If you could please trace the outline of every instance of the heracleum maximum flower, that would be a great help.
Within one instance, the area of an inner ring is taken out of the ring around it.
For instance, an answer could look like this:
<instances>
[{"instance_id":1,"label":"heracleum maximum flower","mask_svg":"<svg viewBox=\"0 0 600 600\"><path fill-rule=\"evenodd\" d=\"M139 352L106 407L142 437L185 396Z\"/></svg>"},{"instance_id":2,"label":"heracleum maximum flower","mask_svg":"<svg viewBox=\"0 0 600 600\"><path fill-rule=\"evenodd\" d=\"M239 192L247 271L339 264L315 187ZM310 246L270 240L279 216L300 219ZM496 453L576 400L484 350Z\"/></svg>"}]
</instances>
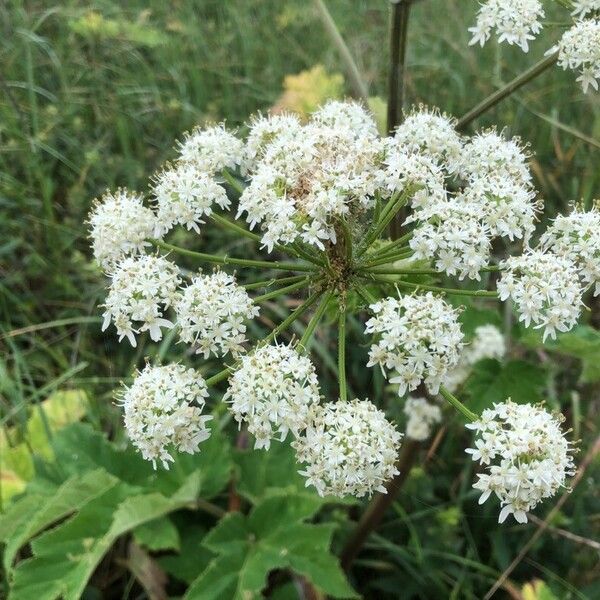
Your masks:
<instances>
[{"instance_id":1,"label":"heracleum maximum flower","mask_svg":"<svg viewBox=\"0 0 600 600\"><path fill-rule=\"evenodd\" d=\"M243 344L246 340L245 336L246 328L245 322L257 316L259 312L244 288L237 284L234 277L223 272L217 272L209 275L199 275L193 278L190 284L183 288L174 302L174 308L176 313L180 339L185 343L193 345L195 352L207 358L211 355L222 357L228 354L236 356L243 351Z\"/></svg>"},{"instance_id":2,"label":"heracleum maximum flower","mask_svg":"<svg viewBox=\"0 0 600 600\"><path fill-rule=\"evenodd\" d=\"M161 234L168 232L174 225L183 225L189 230L200 232L199 225L204 223L203 217L211 214L215 204L222 209L228 209L230 205L225 189L212 178L199 169L193 162L188 163L181 163L172 168L168 168L156 176L152 191L156 201L158 227Z\"/></svg>"},{"instance_id":3,"label":"heracleum maximum flower","mask_svg":"<svg viewBox=\"0 0 600 600\"><path fill-rule=\"evenodd\" d=\"M141 195L122 189L112 193L106 193L100 200L95 202L89 217L90 233L94 255L99 265L105 270L110 269L125 256L143 253L150 244L147 240L155 236L157 225L156 218L152 210L144 206Z\"/></svg>"},{"instance_id":4,"label":"heracleum maximum flower","mask_svg":"<svg viewBox=\"0 0 600 600\"><path fill-rule=\"evenodd\" d=\"M431 393L437 393L441 384L449 370L455 366L459 359L463 336L458 321L458 311L441 299L430 293L420 295L401 296L397 299L390 297L375 303L369 307L374 315L366 324L366 333L374 335L375 340L370 349L368 366L380 365L385 376L389 378L390 383L398 385L398 393L402 397L407 390L414 390L421 382L425 383Z\"/></svg>"},{"instance_id":5,"label":"heracleum maximum flower","mask_svg":"<svg viewBox=\"0 0 600 600\"><path fill-rule=\"evenodd\" d=\"M541 407L528 404L516 404L509 399L503 403L495 404L493 408L484 410L479 420L466 426L476 432L475 448L467 449L473 460L485 466L485 473L477 475L478 481L472 486L482 492L479 503L485 502L493 492L499 498L502 508L498 517L501 524L511 513L520 524L527 522L527 513L544 499L552 496L564 485L566 477L573 474L573 464L569 445L560 428L560 421Z\"/></svg>"},{"instance_id":6,"label":"heracleum maximum flower","mask_svg":"<svg viewBox=\"0 0 600 600\"><path fill-rule=\"evenodd\" d=\"M148 255L137 257L128 257L118 264L110 273L109 293L106 300L102 330L106 330L112 320L115 324L120 341L126 336L134 348L137 344L135 334L148 331L153 341L159 341L162 337L161 328L171 328L174 324L164 317L164 313L174 301L180 280L178 267L164 257Z\"/></svg>"},{"instance_id":7,"label":"heracleum maximum flower","mask_svg":"<svg viewBox=\"0 0 600 600\"><path fill-rule=\"evenodd\" d=\"M124 411L125 428L132 443L142 454L145 459L151 461L156 469L156 461L161 461L166 469L174 459L171 453L174 450L191 454L198 452L200 443L210 437L210 431L205 425L213 417L202 415L208 393L205 381L195 369L188 369L181 365L152 366L148 364L135 378L131 386L124 389L119 399Z\"/></svg>"},{"instance_id":8,"label":"heracleum maximum flower","mask_svg":"<svg viewBox=\"0 0 600 600\"><path fill-rule=\"evenodd\" d=\"M520 319L528 328L532 322L538 328L544 328L543 339L556 337L556 332L565 332L572 328L577 322L582 306L582 290L575 265L569 259L536 250L530 250L525 254L508 258L500 266L502 274L497 286L501 301L510 297L515 304Z\"/></svg>"},{"instance_id":9,"label":"heracleum maximum flower","mask_svg":"<svg viewBox=\"0 0 600 600\"><path fill-rule=\"evenodd\" d=\"M315 369L309 358L300 354L292 347L285 345L266 345L242 357L240 365L230 378L228 389L223 399L230 404L229 408L238 423L247 422L249 432L255 437L255 448L269 448L272 439L276 437L282 442L290 431L296 437L306 426L310 407L319 403L319 388Z\"/></svg>"},{"instance_id":10,"label":"heracleum maximum flower","mask_svg":"<svg viewBox=\"0 0 600 600\"><path fill-rule=\"evenodd\" d=\"M340 401L333 403L313 406L312 413L305 430L292 444L296 451L298 461L306 466L300 472L306 479L306 486L313 485L320 496L330 495L341 497L348 495L359 497L370 495L375 491L386 492L384 484L397 474L396 463L401 435L385 417L384 413L367 400Z\"/></svg>"},{"instance_id":11,"label":"heracleum maximum flower","mask_svg":"<svg viewBox=\"0 0 600 600\"><path fill-rule=\"evenodd\" d=\"M594 287L594 296L600 295L600 212L596 206L591 211L584 211L576 208L568 215L559 215L542 236L540 240L540 248L567 259L575 264L582 282L587 287Z\"/></svg>"}]
</instances>

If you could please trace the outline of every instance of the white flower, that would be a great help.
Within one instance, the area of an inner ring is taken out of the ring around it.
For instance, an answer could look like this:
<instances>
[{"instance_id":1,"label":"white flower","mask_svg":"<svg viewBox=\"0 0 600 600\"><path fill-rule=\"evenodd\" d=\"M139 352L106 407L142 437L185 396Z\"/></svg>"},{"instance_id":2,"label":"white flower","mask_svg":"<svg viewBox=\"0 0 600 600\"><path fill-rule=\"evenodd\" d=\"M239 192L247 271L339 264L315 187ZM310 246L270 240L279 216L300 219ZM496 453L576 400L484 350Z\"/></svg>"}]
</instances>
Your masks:
<instances>
[{"instance_id":1,"label":"white flower","mask_svg":"<svg viewBox=\"0 0 600 600\"><path fill-rule=\"evenodd\" d=\"M483 504L493 492L499 498L502 508L498 517L501 524L511 513L520 524L527 522L527 513L544 499L553 496L564 483L566 477L573 474L573 466L569 445L560 428L560 419L554 417L541 407L527 404L517 404L509 400L504 403L495 404L494 408L484 410L479 421L466 425L477 432L475 447L466 450L476 462L486 466L485 473L478 475L478 481L472 486L482 492L479 503Z\"/></svg>"},{"instance_id":2,"label":"white flower","mask_svg":"<svg viewBox=\"0 0 600 600\"><path fill-rule=\"evenodd\" d=\"M143 253L150 244L147 240L155 236L156 220L154 213L148 208L144 207L141 196L120 188L114 193L106 193L100 201L96 201L89 216L90 232L94 254L99 265L106 270L111 268L126 255Z\"/></svg>"},{"instance_id":3,"label":"white flower","mask_svg":"<svg viewBox=\"0 0 600 600\"><path fill-rule=\"evenodd\" d=\"M171 453L173 449L191 454L198 452L200 443L210 437L210 431L205 425L213 416L202 416L208 391L205 381L196 371L177 364L162 366L152 366L148 364L135 378L133 384L121 393L120 402L124 411L125 428L134 446L140 451L146 460L151 460L155 469L157 460L161 461L167 470L173 459Z\"/></svg>"},{"instance_id":4,"label":"white flower","mask_svg":"<svg viewBox=\"0 0 600 600\"><path fill-rule=\"evenodd\" d=\"M440 408L436 405L429 402L424 398L420 397L407 397L404 407L404 412L408 418L406 429L406 437L418 441L424 441L430 436L432 426L442 421L442 416Z\"/></svg>"},{"instance_id":5,"label":"white flower","mask_svg":"<svg viewBox=\"0 0 600 600\"><path fill-rule=\"evenodd\" d=\"M573 9L571 14L578 19L582 19L596 12L600 12L600 0L572 0Z\"/></svg>"},{"instance_id":6,"label":"white flower","mask_svg":"<svg viewBox=\"0 0 600 600\"><path fill-rule=\"evenodd\" d=\"M230 203L224 188L203 172L193 163L181 163L171 169L165 170L157 175L152 191L157 203L157 221L160 234L164 234L177 224L185 226L188 230L192 229L199 233L198 225L204 223L202 216L209 216L212 212L214 203L222 209L229 209Z\"/></svg>"},{"instance_id":7,"label":"white flower","mask_svg":"<svg viewBox=\"0 0 600 600\"><path fill-rule=\"evenodd\" d=\"M242 345L246 340L245 336L246 328L245 321L253 318L258 315L259 311L243 287L238 286L233 277L223 272L217 272L210 275L198 275L183 289L174 302L174 309L176 313L180 339L185 343L193 345L196 353L208 358L211 354L222 357L228 354L236 356L244 350Z\"/></svg>"},{"instance_id":8,"label":"white flower","mask_svg":"<svg viewBox=\"0 0 600 600\"><path fill-rule=\"evenodd\" d=\"M450 392L454 392L468 377L474 364L485 359L502 359L506 352L506 346L504 337L499 329L493 325L489 324L480 326L475 329L473 339L463 347L458 364L455 368L450 371L444 380L443 384Z\"/></svg>"},{"instance_id":9,"label":"white flower","mask_svg":"<svg viewBox=\"0 0 600 600\"><path fill-rule=\"evenodd\" d=\"M238 423L246 422L250 433L256 437L255 448L270 448L271 439L277 436L282 442L290 431L296 438L306 426L310 406L319 403L319 388L315 369L309 358L300 354L288 345L267 345L259 348L250 354L242 357L241 363L229 380L229 387L223 399L230 404L229 408Z\"/></svg>"},{"instance_id":10,"label":"white flower","mask_svg":"<svg viewBox=\"0 0 600 600\"><path fill-rule=\"evenodd\" d=\"M334 129L346 129L352 131L357 139L373 137L378 137L378 131L376 123L371 113L358 102L330 100L312 114L312 119L314 123Z\"/></svg>"},{"instance_id":11,"label":"white flower","mask_svg":"<svg viewBox=\"0 0 600 600\"><path fill-rule=\"evenodd\" d=\"M582 282L586 288L594 285L594 296L600 295L600 212L595 205L590 211L585 211L574 208L571 214L558 216L540 239L540 248L567 259L575 264Z\"/></svg>"},{"instance_id":12,"label":"white flower","mask_svg":"<svg viewBox=\"0 0 600 600\"><path fill-rule=\"evenodd\" d=\"M305 464L304 470L299 472L306 478L306 486L313 485L320 496L331 495L342 497L348 495L359 497L370 495L375 491L386 493L384 484L399 473L395 465L398 454L398 447L402 436L386 418L384 414L368 401L353 400L349 402L340 401L323 405L314 405L311 418L305 430L292 444L296 451L298 461Z\"/></svg>"},{"instance_id":13,"label":"white flower","mask_svg":"<svg viewBox=\"0 0 600 600\"><path fill-rule=\"evenodd\" d=\"M461 138L455 129L455 119L441 113L436 109L429 109L420 105L419 110L414 110L407 115L403 123L396 129L394 137L408 153L418 152L432 159L443 166L446 159L455 162L459 157L462 146Z\"/></svg>"},{"instance_id":14,"label":"white flower","mask_svg":"<svg viewBox=\"0 0 600 600\"><path fill-rule=\"evenodd\" d=\"M481 221L482 213L479 207L466 203L458 199L439 203L415 213L404 222L409 223L414 221L418 223L408 244L414 252L414 259L433 260L436 269L451 276L457 275L461 280L466 277L479 280L482 268L488 264L491 248L489 227Z\"/></svg>"},{"instance_id":15,"label":"white flower","mask_svg":"<svg viewBox=\"0 0 600 600\"><path fill-rule=\"evenodd\" d=\"M243 155L243 142L225 128L224 123L202 129L198 127L190 133L185 134L184 139L179 144L179 161L186 163L192 163L201 171L210 176L217 174L225 168L234 169L241 163Z\"/></svg>"},{"instance_id":16,"label":"white flower","mask_svg":"<svg viewBox=\"0 0 600 600\"><path fill-rule=\"evenodd\" d=\"M489 40L493 29L495 29L500 43L505 41L509 44L517 44L524 52L528 52L529 44L542 29L541 19L545 17L543 6L541 0L487 0L480 8L475 26L468 28L473 35L469 45L480 43L481 47Z\"/></svg>"},{"instance_id":17,"label":"white flower","mask_svg":"<svg viewBox=\"0 0 600 600\"><path fill-rule=\"evenodd\" d=\"M289 140L301 133L302 126L298 117L292 114L277 114L266 117L260 116L253 118L250 124L245 146L244 159L242 164L245 171L253 171L263 157L269 145L275 141L283 137Z\"/></svg>"},{"instance_id":18,"label":"white flower","mask_svg":"<svg viewBox=\"0 0 600 600\"><path fill-rule=\"evenodd\" d=\"M374 317L367 321L365 332L376 335L376 342L371 346L368 367L379 363L384 374L393 373L389 383L398 384L398 396L403 396L407 390L413 390L423 381L431 393L437 393L440 385L449 370L457 364L462 343L463 336L457 319L458 311L442 300L431 293L421 295L402 296L398 299L390 297L371 305L370 309L374 313Z\"/></svg>"},{"instance_id":19,"label":"white flower","mask_svg":"<svg viewBox=\"0 0 600 600\"><path fill-rule=\"evenodd\" d=\"M577 322L582 306L582 291L575 266L569 259L535 250L531 250L520 256L511 257L499 265L503 275L496 286L502 301L510 297L514 301L521 320L528 328L532 322L539 328L544 328L543 339L556 337L556 331L565 332L572 328Z\"/></svg>"},{"instance_id":20,"label":"white flower","mask_svg":"<svg viewBox=\"0 0 600 600\"><path fill-rule=\"evenodd\" d=\"M113 320L116 327L120 342L126 336L134 348L136 344L135 334L149 330L152 341L159 341L162 337L161 327L172 328L174 323L163 317L164 313L173 302L180 280L178 267L165 258L158 256L147 255L139 257L128 257L118 264L110 274L111 279L104 313L103 332Z\"/></svg>"},{"instance_id":21,"label":"white flower","mask_svg":"<svg viewBox=\"0 0 600 600\"><path fill-rule=\"evenodd\" d=\"M585 94L590 87L597 91L600 78L600 20L593 18L578 21L568 30L564 33L557 46L550 49L547 54L558 51L558 65L564 69L577 70L581 73L576 81L580 81Z\"/></svg>"}]
</instances>

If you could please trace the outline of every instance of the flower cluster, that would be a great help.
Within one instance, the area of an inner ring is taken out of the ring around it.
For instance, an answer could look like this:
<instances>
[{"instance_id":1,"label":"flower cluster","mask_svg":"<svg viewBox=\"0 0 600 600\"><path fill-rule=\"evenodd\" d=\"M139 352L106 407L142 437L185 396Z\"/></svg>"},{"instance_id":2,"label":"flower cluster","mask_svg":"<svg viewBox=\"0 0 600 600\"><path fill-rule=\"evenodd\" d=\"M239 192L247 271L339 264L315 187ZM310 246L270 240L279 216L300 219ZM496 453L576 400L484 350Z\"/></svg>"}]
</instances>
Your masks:
<instances>
[{"instance_id":1,"label":"flower cluster","mask_svg":"<svg viewBox=\"0 0 600 600\"><path fill-rule=\"evenodd\" d=\"M573 7L572 14L575 18L582 19L600 11L600 0L573 0L572 3Z\"/></svg>"},{"instance_id":2,"label":"flower cluster","mask_svg":"<svg viewBox=\"0 0 600 600\"><path fill-rule=\"evenodd\" d=\"M564 33L557 46L552 48L548 53L558 52L558 64L564 69L576 70L580 72L577 81L581 83L584 93L588 91L590 87L597 91L600 79L600 20L596 18L590 18L576 22L569 30Z\"/></svg>"},{"instance_id":3,"label":"flower cluster","mask_svg":"<svg viewBox=\"0 0 600 600\"><path fill-rule=\"evenodd\" d=\"M164 366L155 366L147 365L135 378L133 384L122 392L120 402L123 408L125 425L129 437L136 448L141 451L144 458L151 461L156 469L156 461L160 460L165 468L169 469L169 462L173 461L171 449L192 454L197 452L200 443L210 437L210 431L205 425L213 417L202 415L208 393L205 381L196 371L177 364L171 364Z\"/></svg>"},{"instance_id":4,"label":"flower cluster","mask_svg":"<svg viewBox=\"0 0 600 600\"><path fill-rule=\"evenodd\" d=\"M292 444L296 451L298 461L305 464L304 471L299 472L306 477L306 485L313 485L321 496L330 495L341 497L348 495L359 497L370 495L375 491L386 492L384 483L398 473L396 463L401 435L386 418L384 414L368 401L355 400L347 402L339 401L335 403L314 406L305 431Z\"/></svg>"},{"instance_id":5,"label":"flower cluster","mask_svg":"<svg viewBox=\"0 0 600 600\"><path fill-rule=\"evenodd\" d=\"M199 275L193 278L189 285L183 288L173 304L177 317L180 339L185 343L193 345L197 354L203 354L205 359L212 355L223 357L228 354L236 356L243 351L246 327L244 322L257 316L259 311L245 290L237 284L233 276L220 271L209 275Z\"/></svg>"},{"instance_id":6,"label":"flower cluster","mask_svg":"<svg viewBox=\"0 0 600 600\"><path fill-rule=\"evenodd\" d=\"M192 162L183 162L158 174L152 190L153 195L156 201L157 210L158 234L162 236L170 230L174 225L182 225L199 233L198 225L203 223L202 217L211 215L213 205L217 205L222 209L228 209L230 205L225 189Z\"/></svg>"},{"instance_id":7,"label":"flower cluster","mask_svg":"<svg viewBox=\"0 0 600 600\"><path fill-rule=\"evenodd\" d=\"M470 373L473 366L478 362L485 359L502 359L506 352L506 346L504 337L499 329L493 325L489 324L480 326L475 329L473 339L463 347L458 364L455 368L450 371L444 380L443 384L449 391L454 392L466 380Z\"/></svg>"},{"instance_id":8,"label":"flower cluster","mask_svg":"<svg viewBox=\"0 0 600 600\"><path fill-rule=\"evenodd\" d=\"M398 385L398 395L403 396L407 390L413 390L423 381L431 393L437 393L440 385L449 371L458 363L463 337L457 318L458 312L445 302L431 293L421 295L402 296L397 299L390 297L371 305L370 309L374 315L366 324L366 333L374 334L377 338L370 349L368 366L380 365L385 376L391 371L390 383Z\"/></svg>"},{"instance_id":9,"label":"flower cluster","mask_svg":"<svg viewBox=\"0 0 600 600\"><path fill-rule=\"evenodd\" d=\"M600 211L595 207L587 212L576 208L568 215L559 215L542 236L540 240L540 249L551 252L572 262L576 267L582 282L587 287L594 286L594 296L600 295Z\"/></svg>"},{"instance_id":10,"label":"flower cluster","mask_svg":"<svg viewBox=\"0 0 600 600\"><path fill-rule=\"evenodd\" d=\"M175 300L177 288L180 282L179 271L176 265L161 256L144 255L139 257L127 257L112 270L108 296L106 300L102 331L106 330L112 320L115 324L120 341L126 336L132 346L136 346L135 334L148 331L153 341L159 341L162 337L161 327L172 328L174 323L163 317L164 312ZM137 327L134 323L141 323Z\"/></svg>"},{"instance_id":11,"label":"flower cluster","mask_svg":"<svg viewBox=\"0 0 600 600\"><path fill-rule=\"evenodd\" d=\"M224 169L234 169L242 162L243 152L243 142L224 127L223 123L205 128L196 128L191 133L187 133L179 144L179 161L195 165L199 171L207 175L212 176L217 174Z\"/></svg>"},{"instance_id":12,"label":"flower cluster","mask_svg":"<svg viewBox=\"0 0 600 600\"><path fill-rule=\"evenodd\" d=\"M556 332L568 331L577 323L582 304L582 290L575 265L568 259L538 250L530 250L525 254L508 258L500 265L502 276L498 282L497 287L501 300L512 299L525 326L529 327L532 322L539 328L544 328L543 339L556 337Z\"/></svg>"},{"instance_id":13,"label":"flower cluster","mask_svg":"<svg viewBox=\"0 0 600 600\"><path fill-rule=\"evenodd\" d=\"M128 255L141 254L150 245L147 240L153 237L157 226L156 218L153 211L143 205L142 196L123 190L118 190L114 193L106 193L100 201L96 201L89 217L90 231L94 255L99 265L106 270L110 269L124 257Z\"/></svg>"},{"instance_id":14,"label":"flower cluster","mask_svg":"<svg viewBox=\"0 0 600 600\"><path fill-rule=\"evenodd\" d=\"M560 428L560 421L541 407L525 404L521 405L508 400L503 403L495 404L493 408L484 410L479 420L466 426L478 432L475 447L466 450L476 462L486 466L486 473L478 474L478 481L472 486L482 492L479 503L485 502L493 492L498 497L502 507L499 518L501 524L511 513L520 524L527 522L527 513L545 498L553 496L564 483L566 476L573 474L573 465L569 445Z\"/></svg>"},{"instance_id":15,"label":"flower cluster","mask_svg":"<svg viewBox=\"0 0 600 600\"><path fill-rule=\"evenodd\" d=\"M228 389L223 399L230 404L230 410L238 423L247 422L249 432L255 436L255 448L269 448L272 439L277 435L282 442L290 431L296 438L306 426L310 408L319 403L319 388L315 369L309 358L300 354L292 347L285 345L267 345L259 348L255 351L242 357L240 365L230 379Z\"/></svg>"},{"instance_id":16,"label":"flower cluster","mask_svg":"<svg viewBox=\"0 0 600 600\"><path fill-rule=\"evenodd\" d=\"M541 0L487 0L480 8L475 26L468 28L472 34L471 45L479 43L482 47L490 38L494 28L498 35L498 41L519 45L524 52L528 52L529 44L542 29L541 19L546 17Z\"/></svg>"},{"instance_id":17,"label":"flower cluster","mask_svg":"<svg viewBox=\"0 0 600 600\"><path fill-rule=\"evenodd\" d=\"M408 397L404 406L404 412L408 418L406 428L406 437L418 441L424 441L430 436L432 426L440 422L442 418L440 407L427 401L424 397Z\"/></svg>"}]
</instances>

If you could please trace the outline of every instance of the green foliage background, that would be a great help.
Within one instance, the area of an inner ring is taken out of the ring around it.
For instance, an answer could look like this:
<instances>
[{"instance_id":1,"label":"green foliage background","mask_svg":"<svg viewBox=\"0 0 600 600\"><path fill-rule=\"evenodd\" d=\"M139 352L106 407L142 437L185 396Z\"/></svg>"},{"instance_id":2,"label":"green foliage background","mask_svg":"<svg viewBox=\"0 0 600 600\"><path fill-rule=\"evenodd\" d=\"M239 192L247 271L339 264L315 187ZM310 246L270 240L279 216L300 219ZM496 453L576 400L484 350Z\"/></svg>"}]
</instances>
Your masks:
<instances>
[{"instance_id":1,"label":"green foliage background","mask_svg":"<svg viewBox=\"0 0 600 600\"><path fill-rule=\"evenodd\" d=\"M173 140L197 123L224 119L241 128L249 115L279 102L285 78L321 64L338 88L343 68L310 3L293 0L161 0L99 1L7 0L0 4L0 379L2 519L4 591L14 599L150 597L147 584L158 581L157 564L168 575L168 594L195 598L226 598L244 590L256 598L266 584L272 598L297 598L288 579L266 574L291 567L334 597L401 598L480 598L533 532L535 527L497 527L495 506L478 507L470 485L474 475L462 452L470 439L450 414L448 429L432 459L415 469L380 531L373 535L346 582L334 558L361 507L324 503L303 488L288 449L266 454L232 449L233 429L217 411L227 435L216 435L200 457L180 459L170 473L156 473L127 447L111 390L148 356L156 360L187 358L169 335L159 346L141 344L135 351L100 333L98 305L104 297L104 279L90 260L84 220L94 197L117 185L146 190L148 176L172 154ZM547 346L488 305L471 306L462 316L467 333L486 321L508 325L514 348L506 362L480 362L465 387L464 395L478 409L511 395L517 402L543 400L565 413L584 452L598 434L600 342L598 304L590 298L586 323ZM599 191L600 104L597 96L583 96L570 73L553 69L479 120L478 126L498 125L530 142L537 186L546 202L546 218L566 209L569 200L591 201ZM421 0L415 3L410 24L408 98L459 115L542 55L566 24L563 13L549 5L547 17L557 25L525 55L513 48L490 44L483 50L468 48L468 32L477 4L460 0ZM529 598L600 598L598 552L547 532L511 577L518 591L527 581ZM329 0L328 5L374 97L385 99L388 57L387 40L389 2L385 0ZM597 458L553 524L586 537L598 537L600 508ZM349 385L355 394L378 401L402 423L401 408L378 374L363 378L366 351L359 321L350 321ZM313 347L325 391L335 390L335 364L327 331L322 331ZM235 472L244 513L218 520L197 499L226 506L230 473ZM63 425L81 415L68 403L72 419L55 418L53 405L71 402L62 395L44 403L56 390L71 390L85 398L85 424ZM256 250L246 242L205 232L202 247L248 255ZM259 335L282 309L275 306L253 333ZM7 500L29 481L26 495Z\"/></svg>"}]
</instances>

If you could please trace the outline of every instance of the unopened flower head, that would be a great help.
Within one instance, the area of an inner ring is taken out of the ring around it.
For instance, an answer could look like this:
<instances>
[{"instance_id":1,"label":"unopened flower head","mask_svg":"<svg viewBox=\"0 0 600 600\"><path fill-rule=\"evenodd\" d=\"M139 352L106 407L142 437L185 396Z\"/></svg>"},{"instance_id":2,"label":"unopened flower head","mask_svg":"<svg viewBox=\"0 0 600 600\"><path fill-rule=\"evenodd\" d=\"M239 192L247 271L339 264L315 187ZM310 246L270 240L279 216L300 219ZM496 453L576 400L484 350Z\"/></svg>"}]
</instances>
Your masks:
<instances>
[{"instance_id":1,"label":"unopened flower head","mask_svg":"<svg viewBox=\"0 0 600 600\"><path fill-rule=\"evenodd\" d=\"M495 359L499 360L503 358L506 352L506 345L504 337L501 331L495 326L490 324L480 326L475 329L473 339L463 347L458 364L455 368L450 371L444 380L443 384L450 392L454 392L467 379L471 372L473 365L482 360L487 359Z\"/></svg>"},{"instance_id":2,"label":"unopened flower head","mask_svg":"<svg viewBox=\"0 0 600 600\"><path fill-rule=\"evenodd\" d=\"M591 87L598 92L600 77L600 18L589 18L577 22L568 30L564 33L557 46L550 49L548 53L558 52L558 65L565 69L575 70L580 73L577 81L581 83L584 93Z\"/></svg>"},{"instance_id":3,"label":"unopened flower head","mask_svg":"<svg viewBox=\"0 0 600 600\"><path fill-rule=\"evenodd\" d=\"M375 491L386 493L384 484L398 473L396 463L401 435L386 418L384 414L368 401L353 400L348 402L340 401L323 405L315 405L306 429L292 444L296 450L298 462L305 464L304 470L299 472L306 478L306 486L313 485L321 496L330 495L341 497L348 495L359 497L370 495Z\"/></svg>"},{"instance_id":4,"label":"unopened flower head","mask_svg":"<svg viewBox=\"0 0 600 600\"><path fill-rule=\"evenodd\" d=\"M418 110L414 110L408 114L403 122L396 130L394 137L407 152L418 152L443 165L455 163L460 154L462 146L461 138L455 129L455 120L436 110L420 106Z\"/></svg>"},{"instance_id":5,"label":"unopened flower head","mask_svg":"<svg viewBox=\"0 0 600 600\"><path fill-rule=\"evenodd\" d=\"M596 206L591 210L586 212L575 207L569 215L559 215L542 236L540 240L540 247L572 262L576 265L581 280L585 287L594 286L594 295L600 295L600 210Z\"/></svg>"},{"instance_id":6,"label":"unopened flower head","mask_svg":"<svg viewBox=\"0 0 600 600\"><path fill-rule=\"evenodd\" d=\"M444 301L430 293L422 295L402 296L398 299L390 297L371 305L370 310L375 314L366 324L366 333L373 334L376 340L370 349L368 366L380 365L385 376L393 375L389 378L390 383L398 385L398 393L402 397L407 390L414 390L421 382L425 383L431 393L437 393L441 384L449 370L455 366L459 359L463 336L458 321L458 311Z\"/></svg>"},{"instance_id":7,"label":"unopened flower head","mask_svg":"<svg viewBox=\"0 0 600 600\"><path fill-rule=\"evenodd\" d=\"M106 270L111 268L125 256L143 253L146 247L150 246L148 239L154 237L156 233L156 218L152 210L144 206L141 196L123 189L120 189L113 193L108 193L95 203L89 218L90 230L94 255L99 265Z\"/></svg>"},{"instance_id":8,"label":"unopened flower head","mask_svg":"<svg viewBox=\"0 0 600 600\"><path fill-rule=\"evenodd\" d=\"M432 403L421 397L407 397L404 407L404 412L408 417L406 429L406 437L418 441L423 441L430 437L432 426L440 422L442 417L440 407Z\"/></svg>"},{"instance_id":9,"label":"unopened flower head","mask_svg":"<svg viewBox=\"0 0 600 600\"><path fill-rule=\"evenodd\" d=\"M317 124L336 129L346 129L352 131L356 137L360 139L378 136L378 131L376 123L371 113L360 104L356 102L330 100L312 114L312 120Z\"/></svg>"},{"instance_id":10,"label":"unopened flower head","mask_svg":"<svg viewBox=\"0 0 600 600\"><path fill-rule=\"evenodd\" d=\"M142 454L145 459L151 461L156 469L156 461L161 461L166 469L173 460L172 450L193 454L199 451L199 444L210 437L210 431L205 424L213 417L202 415L208 391L204 379L193 369L188 369L178 363L164 366L154 366L148 365L136 376L132 385L124 389L119 399L124 411L125 428L133 444Z\"/></svg>"},{"instance_id":11,"label":"unopened flower head","mask_svg":"<svg viewBox=\"0 0 600 600\"><path fill-rule=\"evenodd\" d=\"M405 221L409 223L417 220L417 225L409 242L414 254L415 259L433 260L436 269L451 276L457 275L461 280L466 277L479 280L482 268L488 264L491 247L491 237L489 227L481 220L482 214L480 208L471 204L462 202L460 197L440 203L415 213Z\"/></svg>"},{"instance_id":12,"label":"unopened flower head","mask_svg":"<svg viewBox=\"0 0 600 600\"><path fill-rule=\"evenodd\" d=\"M239 367L230 378L229 387L223 399L230 404L230 410L238 423L247 422L249 432L255 436L255 448L269 448L272 439L276 437L282 442L290 431L296 438L306 426L310 407L319 403L319 388L315 369L309 358L300 354L289 345L268 345L259 348L250 354L243 356Z\"/></svg>"},{"instance_id":13,"label":"unopened flower head","mask_svg":"<svg viewBox=\"0 0 600 600\"><path fill-rule=\"evenodd\" d=\"M485 466L485 473L478 475L478 481L472 486L482 492L479 503L485 502L493 492L499 498L502 508L498 517L501 524L511 513L520 524L527 522L527 513L544 499L552 496L564 485L566 477L573 474L573 464L569 444L562 433L560 425L561 419L555 417L541 407L528 404L516 404L509 399L505 403L495 404L493 408L484 410L479 420L466 426L476 431L475 448L467 449L473 460Z\"/></svg>"},{"instance_id":14,"label":"unopened flower head","mask_svg":"<svg viewBox=\"0 0 600 600\"><path fill-rule=\"evenodd\" d=\"M228 354L236 356L243 351L243 344L246 340L245 336L246 328L245 322L258 315L259 309L255 306L245 290L236 283L234 277L223 272L217 272L210 275L197 275L187 287L183 288L174 303L180 338L183 342L192 345L197 353L207 358L211 355L222 357Z\"/></svg>"},{"instance_id":15,"label":"unopened flower head","mask_svg":"<svg viewBox=\"0 0 600 600\"><path fill-rule=\"evenodd\" d=\"M509 44L517 44L524 52L528 52L529 44L542 29L542 20L545 16L541 0L488 0L481 5L475 26L468 28L472 34L471 45L479 43L482 47L490 38L494 29L500 43L505 41Z\"/></svg>"},{"instance_id":16,"label":"unopened flower head","mask_svg":"<svg viewBox=\"0 0 600 600\"><path fill-rule=\"evenodd\" d=\"M496 286L501 300L512 299L520 316L519 318L528 328L532 323L538 328L543 328L544 341L548 336L555 338L557 332L569 331L577 322L582 306L582 290L575 265L568 259L550 253L534 250L520 256L510 257L500 265L502 275Z\"/></svg>"},{"instance_id":17,"label":"unopened flower head","mask_svg":"<svg viewBox=\"0 0 600 600\"><path fill-rule=\"evenodd\" d=\"M263 157L269 145L282 137L291 139L300 133L302 126L299 119L295 114L276 114L265 117L259 116L251 120L246 141L243 164L244 170L252 172Z\"/></svg>"},{"instance_id":18,"label":"unopened flower head","mask_svg":"<svg viewBox=\"0 0 600 600\"><path fill-rule=\"evenodd\" d=\"M222 209L229 209L230 203L224 188L202 171L193 162L181 163L158 174L154 183L152 191L156 200L158 229L162 235L176 225L182 225L199 233L199 224L204 223L203 217L211 214L215 204Z\"/></svg>"},{"instance_id":19,"label":"unopened flower head","mask_svg":"<svg viewBox=\"0 0 600 600\"><path fill-rule=\"evenodd\" d=\"M112 320L115 324L120 341L127 336L132 346L136 346L136 334L149 330L152 341L159 341L162 337L161 328L173 328L173 323L164 317L164 313L174 301L180 280L178 266L161 256L144 255L139 257L128 257L118 264L110 274L111 279L105 309L102 330L106 330Z\"/></svg>"},{"instance_id":20,"label":"unopened flower head","mask_svg":"<svg viewBox=\"0 0 600 600\"><path fill-rule=\"evenodd\" d=\"M196 128L191 133L187 133L179 144L179 161L186 163L192 163L201 171L208 175L216 175L224 169L234 169L241 163L243 155L243 142L224 127L223 123L205 128Z\"/></svg>"}]
</instances>

